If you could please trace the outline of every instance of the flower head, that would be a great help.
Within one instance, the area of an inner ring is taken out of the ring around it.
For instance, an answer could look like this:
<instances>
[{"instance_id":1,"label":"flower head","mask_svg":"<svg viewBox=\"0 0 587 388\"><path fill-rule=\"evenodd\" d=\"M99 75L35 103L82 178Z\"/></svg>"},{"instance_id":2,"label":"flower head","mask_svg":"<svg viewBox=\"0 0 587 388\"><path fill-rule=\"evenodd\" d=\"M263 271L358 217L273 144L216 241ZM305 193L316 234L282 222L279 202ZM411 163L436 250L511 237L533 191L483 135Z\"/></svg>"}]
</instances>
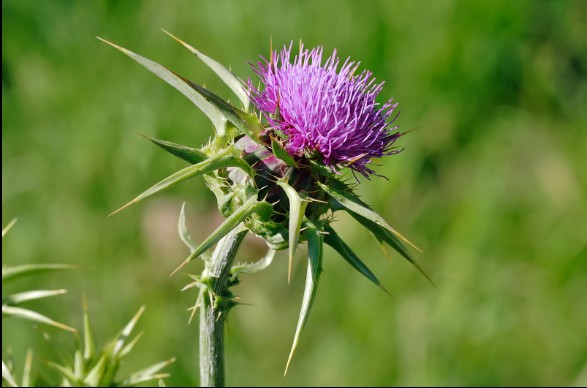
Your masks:
<instances>
[{"instance_id":1,"label":"flower head","mask_svg":"<svg viewBox=\"0 0 587 388\"><path fill-rule=\"evenodd\" d=\"M260 77L263 88L257 89L249 79L251 100L267 119L270 126L279 134L285 137L285 147L292 156L320 157L323 163L334 169L347 166L367 176L374 172L367 165L372 159L399 152L391 147L401 133L394 131L392 113L397 105L390 100L382 105L375 101L384 83L376 83L371 72L365 70L356 75L359 64L348 59L339 67L340 61L335 51L322 65L323 48L319 47L309 50L300 45L300 52L290 61L292 44L278 52L272 52L270 61L263 59L254 66L255 73Z\"/></svg>"}]
</instances>

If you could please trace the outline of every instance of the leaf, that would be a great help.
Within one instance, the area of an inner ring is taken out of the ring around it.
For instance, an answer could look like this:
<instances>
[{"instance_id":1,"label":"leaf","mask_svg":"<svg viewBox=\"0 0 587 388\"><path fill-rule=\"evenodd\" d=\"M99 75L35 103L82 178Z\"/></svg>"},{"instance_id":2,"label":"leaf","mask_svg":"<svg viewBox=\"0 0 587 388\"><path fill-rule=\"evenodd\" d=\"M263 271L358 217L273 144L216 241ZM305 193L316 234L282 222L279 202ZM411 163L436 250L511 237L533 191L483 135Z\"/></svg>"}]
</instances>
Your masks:
<instances>
[{"instance_id":1,"label":"leaf","mask_svg":"<svg viewBox=\"0 0 587 388\"><path fill-rule=\"evenodd\" d=\"M274 155L281 160L291 167L296 167L297 165L294 159L281 144L278 140L273 137L271 137L272 150Z\"/></svg>"},{"instance_id":2,"label":"leaf","mask_svg":"<svg viewBox=\"0 0 587 388\"><path fill-rule=\"evenodd\" d=\"M289 250L288 273L288 283L290 282L293 258L299 240L301 224L303 219L308 202L304 201L296 190L286 182L278 179L277 184L282 187L288 198L290 206L289 213Z\"/></svg>"},{"instance_id":3,"label":"leaf","mask_svg":"<svg viewBox=\"0 0 587 388\"><path fill-rule=\"evenodd\" d=\"M117 337L115 345L112 352L113 357L117 357L122 350L125 343L128 338L132 332L138 321L145 310L145 306L142 306L135 315L123 329Z\"/></svg>"},{"instance_id":4,"label":"leaf","mask_svg":"<svg viewBox=\"0 0 587 388\"><path fill-rule=\"evenodd\" d=\"M83 350L79 348L79 343L77 340L76 342L78 346L76 350L75 348L74 355L74 364L73 368L72 368L77 382L83 379L83 376L85 368L83 356L82 351Z\"/></svg>"},{"instance_id":5,"label":"leaf","mask_svg":"<svg viewBox=\"0 0 587 388\"><path fill-rule=\"evenodd\" d=\"M49 325L65 330L75 333L77 331L73 328L55 321L39 313L26 309L18 307L8 306L2 305L2 315L8 317L15 317L19 318Z\"/></svg>"},{"instance_id":6,"label":"leaf","mask_svg":"<svg viewBox=\"0 0 587 388\"><path fill-rule=\"evenodd\" d=\"M134 348L138 342L142 337L144 333L145 332L141 332L138 334L127 344L124 347L120 352L120 358L122 358L128 355Z\"/></svg>"},{"instance_id":7,"label":"leaf","mask_svg":"<svg viewBox=\"0 0 587 388\"><path fill-rule=\"evenodd\" d=\"M308 265L305 289L299 318L291 350L289 355L284 374L286 374L292 359L293 355L298 344L301 333L306 323L316 295L319 278L322 271L323 249L323 235L312 222L308 221L305 223L308 227L307 231L308 239Z\"/></svg>"},{"instance_id":8,"label":"leaf","mask_svg":"<svg viewBox=\"0 0 587 388\"><path fill-rule=\"evenodd\" d=\"M273 249L269 248L267 253L264 257L257 261L252 263L239 263L234 265L231 269L231 274L249 274L258 272L268 267L272 262L274 258L276 251Z\"/></svg>"},{"instance_id":9,"label":"leaf","mask_svg":"<svg viewBox=\"0 0 587 388\"><path fill-rule=\"evenodd\" d=\"M2 280L3 286L7 283L19 278L30 275L45 272L57 270L71 269L76 268L70 265L58 264L28 264L19 266L4 268L2 270Z\"/></svg>"},{"instance_id":10,"label":"leaf","mask_svg":"<svg viewBox=\"0 0 587 388\"><path fill-rule=\"evenodd\" d=\"M234 156L224 156L220 155L220 156L210 158L198 164L189 166L177 172L162 180L120 208L108 215L111 216L148 197L161 191L174 186L184 181L193 177L211 172L219 169L231 167L237 167L252 175L253 173L251 167L243 160Z\"/></svg>"},{"instance_id":11,"label":"leaf","mask_svg":"<svg viewBox=\"0 0 587 388\"><path fill-rule=\"evenodd\" d=\"M264 203L257 203L255 196L252 196L239 208L222 223L205 241L201 243L196 250L191 253L189 257L172 272L171 276L175 274L177 271L210 248L237 226L245 219L255 212L261 209Z\"/></svg>"},{"instance_id":12,"label":"leaf","mask_svg":"<svg viewBox=\"0 0 587 388\"><path fill-rule=\"evenodd\" d=\"M420 252L422 251L393 228L378 214L369 208L369 206L362 201L355 195L348 191L338 189L318 182L321 188L346 210L359 215L385 228L397 236Z\"/></svg>"},{"instance_id":13,"label":"leaf","mask_svg":"<svg viewBox=\"0 0 587 388\"><path fill-rule=\"evenodd\" d=\"M377 278L373 273L359 258L328 224L325 227L326 235L323 241L334 249L354 268L364 276L378 286L389 295L388 291L385 289Z\"/></svg>"},{"instance_id":14,"label":"leaf","mask_svg":"<svg viewBox=\"0 0 587 388\"><path fill-rule=\"evenodd\" d=\"M23 373L22 383L22 387L31 387L32 385L32 367L33 355L33 351L29 349L26 355Z\"/></svg>"},{"instance_id":15,"label":"leaf","mask_svg":"<svg viewBox=\"0 0 587 388\"><path fill-rule=\"evenodd\" d=\"M175 362L175 358L171 358L171 359L157 363L134 373L121 384L121 386L133 386L141 383L146 381L168 377L168 374L157 374L160 370L166 367Z\"/></svg>"},{"instance_id":16,"label":"leaf","mask_svg":"<svg viewBox=\"0 0 587 388\"><path fill-rule=\"evenodd\" d=\"M9 305L13 306L18 305L25 302L54 296L63 294L67 292L66 290L63 289L59 290L41 290L27 291L10 295L3 299L3 305Z\"/></svg>"},{"instance_id":17,"label":"leaf","mask_svg":"<svg viewBox=\"0 0 587 388\"><path fill-rule=\"evenodd\" d=\"M314 160L309 160L309 165L313 173L317 174L323 177L329 178L333 176L334 175L334 171L330 168Z\"/></svg>"},{"instance_id":18,"label":"leaf","mask_svg":"<svg viewBox=\"0 0 587 388\"><path fill-rule=\"evenodd\" d=\"M195 93L193 88L185 81L187 80L161 65L124 48L99 37L98 39L117 49L146 68L151 72L176 89L189 99L193 103L211 120L219 136L224 136L226 123L226 118L215 106L211 104L198 93Z\"/></svg>"},{"instance_id":19,"label":"leaf","mask_svg":"<svg viewBox=\"0 0 587 388\"><path fill-rule=\"evenodd\" d=\"M2 360L2 378L12 387L18 387L18 385L16 382L14 377L5 363Z\"/></svg>"},{"instance_id":20,"label":"leaf","mask_svg":"<svg viewBox=\"0 0 587 388\"><path fill-rule=\"evenodd\" d=\"M95 355L95 345L93 335L91 328L87 302L84 296L83 301L83 317L84 339L84 351L83 355L85 360L88 361L92 359Z\"/></svg>"},{"instance_id":21,"label":"leaf","mask_svg":"<svg viewBox=\"0 0 587 388\"><path fill-rule=\"evenodd\" d=\"M71 386L77 386L78 381L74 373L71 369L58 364L53 362L48 362L48 365L53 368L57 370L57 371L61 376L63 378L68 381L70 387Z\"/></svg>"},{"instance_id":22,"label":"leaf","mask_svg":"<svg viewBox=\"0 0 587 388\"><path fill-rule=\"evenodd\" d=\"M434 282L431 279L419 265L404 246L399 239L386 228L366 218L354 213L350 212L351 216L354 218L371 232L375 237L375 238L388 244L413 265L414 265L421 274L434 286Z\"/></svg>"},{"instance_id":23,"label":"leaf","mask_svg":"<svg viewBox=\"0 0 587 388\"><path fill-rule=\"evenodd\" d=\"M244 112L233 106L209 90L185 78L184 81L209 102L216 107L219 111L223 113L228 120L254 141L259 144L264 145L259 136L263 129L264 129L256 115Z\"/></svg>"},{"instance_id":24,"label":"leaf","mask_svg":"<svg viewBox=\"0 0 587 388\"><path fill-rule=\"evenodd\" d=\"M228 87L232 90L242 103L245 111L247 111L249 106L250 101L242 82L229 70L227 69L221 64L215 60L205 55L190 45L163 29L164 32L181 44L194 54L216 73Z\"/></svg>"},{"instance_id":25,"label":"leaf","mask_svg":"<svg viewBox=\"0 0 587 388\"><path fill-rule=\"evenodd\" d=\"M85 384L85 386L96 387L100 386L100 379L104 374L106 370L106 366L107 356L106 354L102 354L98 361L94 366L87 374L83 381Z\"/></svg>"},{"instance_id":26,"label":"leaf","mask_svg":"<svg viewBox=\"0 0 587 388\"><path fill-rule=\"evenodd\" d=\"M195 244L191 238L187 229L185 218L185 202L181 206L180 215L178 221L178 230L180 238L185 245L190 249L190 253L193 253L197 248L197 244Z\"/></svg>"},{"instance_id":27,"label":"leaf","mask_svg":"<svg viewBox=\"0 0 587 388\"><path fill-rule=\"evenodd\" d=\"M197 149L174 143L150 137L146 135L141 135L166 151L183 160L191 164L196 164L208 159L205 153Z\"/></svg>"},{"instance_id":28,"label":"leaf","mask_svg":"<svg viewBox=\"0 0 587 388\"><path fill-rule=\"evenodd\" d=\"M15 219L12 220L7 226L2 229L2 238L7 234L10 229L14 226L17 221L16 217Z\"/></svg>"}]
</instances>

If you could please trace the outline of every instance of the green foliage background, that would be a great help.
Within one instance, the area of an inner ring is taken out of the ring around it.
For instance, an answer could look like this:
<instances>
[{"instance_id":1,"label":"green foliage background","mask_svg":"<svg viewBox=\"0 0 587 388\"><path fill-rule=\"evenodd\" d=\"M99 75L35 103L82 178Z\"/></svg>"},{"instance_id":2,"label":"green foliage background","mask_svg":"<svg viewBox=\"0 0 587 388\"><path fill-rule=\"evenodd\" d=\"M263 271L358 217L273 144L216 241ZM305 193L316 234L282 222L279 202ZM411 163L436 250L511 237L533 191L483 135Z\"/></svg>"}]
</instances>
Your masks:
<instances>
[{"instance_id":1,"label":"green foliage background","mask_svg":"<svg viewBox=\"0 0 587 388\"><path fill-rule=\"evenodd\" d=\"M387 260L369 235L343 216L336 226L394 296L392 300L327 249L324 273L315 306L288 376L282 377L300 306L305 268L303 252L299 253L292 284L287 285L286 253L281 253L270 269L244 279L236 292L250 305L237 308L230 315L227 348L228 385L586 385L587 381L587 51L587 1L371 1L310 0L295 2L261 1L72 1L2 0L2 224L17 216L20 221L3 241L3 263L52 262L79 265L79 270L36 278L38 285L69 288L68 296L38 303L38 309L65 323L80 326L82 292L86 294L100 341L120 329L143 303L148 308L139 326L147 332L126 367L137 368L175 355L178 360L171 368L170 385L197 384L197 325L187 325L187 309L195 300L195 292L179 293L188 277L168 275L188 255L176 234L176 221L182 201L187 201L192 236L200 241L220 223L213 197L198 178L108 219L107 214L183 164L136 135L141 133L197 147L212 134L211 125L189 101L129 59L95 39L96 34L161 63L227 97L231 94L212 72L159 30L165 28L245 77L253 75L248 63L268 54L270 36L275 47L301 39L309 47L320 45L358 60L386 83L383 98L396 97L401 113L398 122L403 130L418 129L401 140L404 152L384 160L378 171L389 178L363 182L359 191L375 209L426 252L416 256L438 286L434 287L395 254ZM31 346L42 361L60 356L41 334L45 330L62 346L74 346L66 334L10 320L3 327L3 346L11 345L18 363ZM242 260L260 258L265 251L259 239L250 238L239 256Z\"/></svg>"}]
</instances>

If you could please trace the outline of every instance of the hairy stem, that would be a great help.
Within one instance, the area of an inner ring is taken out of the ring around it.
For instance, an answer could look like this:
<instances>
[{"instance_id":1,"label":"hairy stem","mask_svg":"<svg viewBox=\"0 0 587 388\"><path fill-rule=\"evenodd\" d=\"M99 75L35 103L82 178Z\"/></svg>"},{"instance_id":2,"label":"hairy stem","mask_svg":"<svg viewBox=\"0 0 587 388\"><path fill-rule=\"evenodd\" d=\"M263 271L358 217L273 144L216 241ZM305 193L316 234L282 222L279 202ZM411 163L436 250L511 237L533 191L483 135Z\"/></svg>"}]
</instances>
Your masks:
<instances>
[{"instance_id":1,"label":"hairy stem","mask_svg":"<svg viewBox=\"0 0 587 388\"><path fill-rule=\"evenodd\" d=\"M230 270L234 262L234 258L247 230L237 227L226 236L219 241L206 270L207 274L212 280L208 293L204 296L201 307L200 318L200 386L205 387L221 387L225 385L224 351L224 325L226 315L231 306L231 294L229 290Z\"/></svg>"}]
</instances>

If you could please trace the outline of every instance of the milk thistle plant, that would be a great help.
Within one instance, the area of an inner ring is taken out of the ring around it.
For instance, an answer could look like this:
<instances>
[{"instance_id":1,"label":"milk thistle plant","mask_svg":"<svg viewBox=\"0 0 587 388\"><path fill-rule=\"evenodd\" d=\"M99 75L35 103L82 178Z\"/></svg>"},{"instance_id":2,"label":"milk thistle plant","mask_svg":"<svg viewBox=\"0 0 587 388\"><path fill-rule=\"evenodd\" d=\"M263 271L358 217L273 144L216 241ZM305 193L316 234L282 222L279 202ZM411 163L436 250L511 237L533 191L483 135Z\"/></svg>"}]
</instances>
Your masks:
<instances>
[{"instance_id":1,"label":"milk thistle plant","mask_svg":"<svg viewBox=\"0 0 587 388\"><path fill-rule=\"evenodd\" d=\"M192 252L173 273L200 256L205 264L204 271L185 287L199 287L199 295L191 313L200 308L200 383L204 386L220 386L224 384L223 337L225 316L239 302L229 289L238 282L239 275L258 271L271 264L276 250L288 250L288 281L296 248L299 243L308 243L308 265L301 311L286 367L287 371L315 298L322 269L324 243L329 245L356 270L379 287L384 288L378 279L331 226L336 212L345 211L370 232L381 245L387 244L420 269L403 243L411 244L353 192L359 174L366 178L377 175L371 166L372 160L401 151L393 145L402 134L394 124L397 104L390 100L382 104L376 101L384 85L375 81L370 71L359 71L359 64L348 59L342 63L334 51L324 62L322 48L307 49L300 43L298 54L292 53L292 44L270 53L269 59L263 58L251 66L260 79L259 84L250 79L244 82L216 61L179 39L169 34L212 69L229 87L240 102L234 104L159 64L108 41L104 41L133 59L182 93L207 115L215 128L214 136L207 145L197 149L149 137L152 142L191 165L160 181L114 213L192 177L202 174L208 187L216 197L219 211L226 220L200 244L194 244L185 230L183 207L180 216L180 235ZM265 240L269 253L261 260L252 264L235 264L234 260L239 246L248 231ZM356 179L345 179L344 170L350 170ZM216 245L212 253L207 251Z\"/></svg>"},{"instance_id":2,"label":"milk thistle plant","mask_svg":"<svg viewBox=\"0 0 587 388\"><path fill-rule=\"evenodd\" d=\"M134 386L152 380L159 380L160 385L164 385L163 379L170 375L166 373L161 373L162 369L174 362L173 358L149 366L120 379L119 369L124 360L133 350L142 334L130 337L143 311L143 306L128 324L99 350L95 345L87 306L84 297L83 336L74 328L54 320L34 310L21 306L29 302L64 294L67 290L31 290L15 293L5 293L13 281L43 273L73 268L69 265L57 264L28 264L13 266L5 265L3 260L2 267L2 325L5 319L16 318L65 330L74 335L76 345L73 354L65 357L61 362L52 361L44 362L59 374L59 386L70 387L109 387ZM37 382L33 375L33 350L28 350L21 378L17 378L15 371L15 363L10 356L5 362L3 355L2 366L2 386L18 387L41 386L53 386L46 381ZM2 239L16 222L16 218L2 230ZM45 332L45 337L51 342L51 337Z\"/></svg>"}]
</instances>

